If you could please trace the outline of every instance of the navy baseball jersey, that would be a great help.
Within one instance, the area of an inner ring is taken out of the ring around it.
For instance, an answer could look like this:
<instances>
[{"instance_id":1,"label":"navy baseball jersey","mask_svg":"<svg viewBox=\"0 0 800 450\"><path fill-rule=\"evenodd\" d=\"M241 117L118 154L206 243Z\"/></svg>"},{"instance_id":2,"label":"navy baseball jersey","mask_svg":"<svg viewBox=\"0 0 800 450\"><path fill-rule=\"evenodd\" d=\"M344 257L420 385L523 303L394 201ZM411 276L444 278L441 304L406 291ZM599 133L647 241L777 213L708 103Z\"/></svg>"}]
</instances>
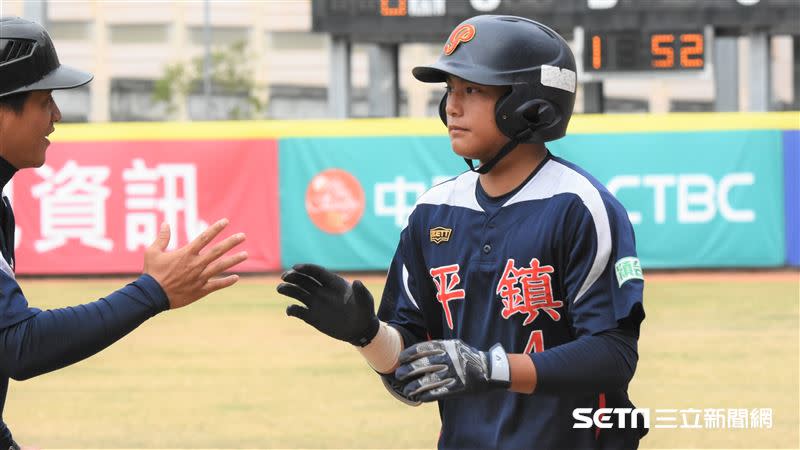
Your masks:
<instances>
[{"instance_id":1,"label":"navy baseball jersey","mask_svg":"<svg viewBox=\"0 0 800 450\"><path fill-rule=\"evenodd\" d=\"M11 206L4 197L0 209L0 449L9 448L13 442L12 433L3 421L3 412L10 377L21 380L52 371L84 359L100 351L118 340L152 316L169 308L169 301L159 283L149 275L144 274L135 281L103 298L87 304L43 311L30 307L15 277L14 268L14 242L15 222ZM0 156L0 191L9 182L17 170Z\"/></svg>"},{"instance_id":2,"label":"navy baseball jersey","mask_svg":"<svg viewBox=\"0 0 800 450\"><path fill-rule=\"evenodd\" d=\"M641 308L643 281L635 249L634 234L625 209L598 181L576 166L550 154L528 180L512 192L497 199L487 196L478 183L478 173L468 172L432 188L420 197L403 232L391 266L379 313L380 320L403 328L406 341L411 334L417 342L428 339L459 339L484 351L499 342L510 353L542 352L581 337L611 330ZM573 408L581 407L597 408L599 392L578 392L562 395L535 393L531 395L497 391L439 401L442 429L439 442L440 448L595 448L595 429L574 429ZM641 318L637 313L634 325L637 332Z\"/></svg>"}]
</instances>

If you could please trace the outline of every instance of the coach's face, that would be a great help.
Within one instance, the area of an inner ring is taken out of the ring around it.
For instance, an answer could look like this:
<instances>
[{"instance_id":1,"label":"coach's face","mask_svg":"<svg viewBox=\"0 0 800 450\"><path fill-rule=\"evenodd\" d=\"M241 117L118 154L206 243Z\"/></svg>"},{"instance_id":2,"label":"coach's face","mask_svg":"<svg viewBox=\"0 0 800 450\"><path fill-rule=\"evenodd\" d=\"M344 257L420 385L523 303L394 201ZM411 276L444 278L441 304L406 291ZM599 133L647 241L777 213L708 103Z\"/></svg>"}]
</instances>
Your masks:
<instances>
[{"instance_id":1,"label":"coach's face","mask_svg":"<svg viewBox=\"0 0 800 450\"><path fill-rule=\"evenodd\" d=\"M484 161L490 160L509 139L498 129L495 119L495 107L499 98L507 91L507 87L482 85L470 82L450 75L447 80L447 95L446 110L448 130L453 150L462 157Z\"/></svg>"},{"instance_id":2,"label":"coach's face","mask_svg":"<svg viewBox=\"0 0 800 450\"><path fill-rule=\"evenodd\" d=\"M18 112L6 107L0 107L0 155L18 169L39 167L44 164L46 150L50 143L47 136L54 131L54 123L61 120L61 112L52 97L50 89L45 91L32 91L24 104L22 111Z\"/></svg>"}]
</instances>

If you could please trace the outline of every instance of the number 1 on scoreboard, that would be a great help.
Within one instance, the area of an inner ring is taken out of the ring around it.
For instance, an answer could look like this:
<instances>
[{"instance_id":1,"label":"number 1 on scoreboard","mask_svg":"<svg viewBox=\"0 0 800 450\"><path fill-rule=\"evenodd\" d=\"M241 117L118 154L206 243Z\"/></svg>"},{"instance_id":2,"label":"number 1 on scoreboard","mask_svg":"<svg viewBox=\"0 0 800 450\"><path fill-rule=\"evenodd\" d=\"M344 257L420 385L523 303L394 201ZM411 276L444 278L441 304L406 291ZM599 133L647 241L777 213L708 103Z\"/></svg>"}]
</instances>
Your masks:
<instances>
[{"instance_id":1,"label":"number 1 on scoreboard","mask_svg":"<svg viewBox=\"0 0 800 450\"><path fill-rule=\"evenodd\" d=\"M602 67L602 45L601 36L596 35L592 37L592 65L593 69L598 70Z\"/></svg>"}]
</instances>

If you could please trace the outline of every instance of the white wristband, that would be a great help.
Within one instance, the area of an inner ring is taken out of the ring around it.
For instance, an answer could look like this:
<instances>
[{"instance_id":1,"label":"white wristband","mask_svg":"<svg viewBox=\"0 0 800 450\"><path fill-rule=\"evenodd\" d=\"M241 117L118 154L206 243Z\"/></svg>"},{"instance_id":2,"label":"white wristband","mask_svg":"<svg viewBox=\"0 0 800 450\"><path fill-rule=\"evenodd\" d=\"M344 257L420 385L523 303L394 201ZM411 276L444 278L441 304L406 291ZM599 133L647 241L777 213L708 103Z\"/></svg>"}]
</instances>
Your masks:
<instances>
[{"instance_id":1,"label":"white wristband","mask_svg":"<svg viewBox=\"0 0 800 450\"><path fill-rule=\"evenodd\" d=\"M489 352L490 365L491 369L490 376L490 380L510 384L510 366L507 354L500 343L493 345Z\"/></svg>"},{"instance_id":2,"label":"white wristband","mask_svg":"<svg viewBox=\"0 0 800 450\"><path fill-rule=\"evenodd\" d=\"M400 353L403 347L402 338L399 332L394 328L381 321L380 323L379 330L370 343L363 347L358 347L358 351L362 354L372 368L380 373L386 374L392 372L396 367Z\"/></svg>"}]
</instances>

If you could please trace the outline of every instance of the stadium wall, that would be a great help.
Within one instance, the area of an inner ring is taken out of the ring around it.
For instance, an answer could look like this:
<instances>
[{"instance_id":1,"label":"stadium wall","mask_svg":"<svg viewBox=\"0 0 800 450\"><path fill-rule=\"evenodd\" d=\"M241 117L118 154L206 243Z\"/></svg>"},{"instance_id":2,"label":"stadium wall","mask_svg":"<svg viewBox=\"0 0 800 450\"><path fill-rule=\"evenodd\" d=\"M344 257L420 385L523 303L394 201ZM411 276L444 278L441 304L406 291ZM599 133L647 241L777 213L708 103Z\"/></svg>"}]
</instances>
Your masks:
<instances>
[{"instance_id":1,"label":"stadium wall","mask_svg":"<svg viewBox=\"0 0 800 450\"><path fill-rule=\"evenodd\" d=\"M386 270L402 228L417 196L433 185L466 170L462 160L452 155L444 128L437 119L356 119L344 121L258 121L244 122L67 124L58 126L44 168L22 171L6 189L17 213L17 270L19 274L138 273L144 248L154 235L154 225L165 219L173 224L177 245L184 245L203 225L223 216L231 219L230 230L248 233L245 249L252 255L241 271L275 271L301 261L312 261L339 270ZM578 115L571 122L568 137L548 145L553 153L585 167L612 191L629 211L643 267L648 268L777 267L800 264L800 112L643 115Z\"/></svg>"}]
</instances>

